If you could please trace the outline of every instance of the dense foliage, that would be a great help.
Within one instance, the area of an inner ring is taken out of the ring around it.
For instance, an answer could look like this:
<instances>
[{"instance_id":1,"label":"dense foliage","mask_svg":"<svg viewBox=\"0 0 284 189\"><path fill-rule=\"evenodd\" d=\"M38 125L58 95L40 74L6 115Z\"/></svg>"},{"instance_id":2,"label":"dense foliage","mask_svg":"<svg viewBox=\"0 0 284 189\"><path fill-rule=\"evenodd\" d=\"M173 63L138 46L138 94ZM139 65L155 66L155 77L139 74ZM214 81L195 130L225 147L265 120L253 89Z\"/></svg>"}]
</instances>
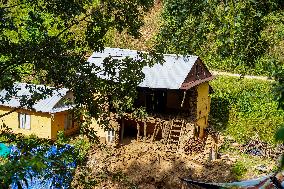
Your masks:
<instances>
[{"instance_id":1,"label":"dense foliage","mask_svg":"<svg viewBox=\"0 0 284 189\"><path fill-rule=\"evenodd\" d=\"M60 146L54 145L46 147L39 146L30 150L31 156L36 156L39 154L43 155L44 158L41 159L42 163L47 167L42 171L38 172L32 168L28 168L23 170L25 175L24 178L19 177L17 172L15 172L12 178L12 182L11 187L13 189L27 189L50 188L69 188L71 183L74 171L76 167L77 157L78 154L74 147L70 145L62 145ZM11 153L8 160L14 163L22 156L27 154L22 154L20 148L19 150L16 146L12 146Z\"/></svg>"},{"instance_id":2,"label":"dense foliage","mask_svg":"<svg viewBox=\"0 0 284 189\"><path fill-rule=\"evenodd\" d=\"M272 75L282 61L279 58L279 52L276 48L283 39L283 13L284 3L280 0L270 0L266 1L258 0L230 0L222 1L212 0L208 1L202 0L193 1L187 0L178 0L176 1L164 0L163 24L161 30L157 38L158 42L157 49L165 52L187 54L196 54L202 57L211 69L217 69L237 72L259 74L267 74Z\"/></svg>"},{"instance_id":3,"label":"dense foliage","mask_svg":"<svg viewBox=\"0 0 284 189\"><path fill-rule=\"evenodd\" d=\"M275 143L274 136L277 130L284 122L284 112L278 109L278 103L272 91L275 83L268 81L249 79L240 79L235 77L219 76L216 80L212 81L211 84L214 90L214 94L212 94L211 109L211 125L216 129L223 132L228 135L235 138L238 142L248 142L254 137L270 143Z\"/></svg>"},{"instance_id":4,"label":"dense foliage","mask_svg":"<svg viewBox=\"0 0 284 189\"><path fill-rule=\"evenodd\" d=\"M150 9L153 4L154 0L78 0L74 1L42 0L9 0L0 2L0 89L6 88L9 92L7 98L15 96L17 91L11 88L14 82L24 81L28 83L43 84L56 87L65 87L73 91L76 114L78 119L84 114L84 122L80 122L82 132L89 135L95 134L88 126L91 117L99 118L106 123L108 115L107 103L113 104L113 108L120 112L130 109L136 94L136 87L143 77L141 70L143 66L152 61L127 59L119 61L113 61L110 57L104 61L103 68L91 65L86 61L88 56L94 51L103 50L107 32L114 29L120 32L124 31L136 38L140 36L139 29L143 24L144 13ZM31 139L19 138L8 132L9 140L4 142L18 142L22 151L28 153L16 161L5 161L0 170L0 184L7 186L12 181L10 176L19 170L20 178L24 177L27 166L39 171L48 167L41 162L44 158L43 154L39 153L33 156L29 153L33 146L49 146L51 142ZM53 92L43 87L40 91L31 96L27 96L22 99L22 107L32 108L33 103ZM117 84L97 78L98 73L113 79ZM5 138L6 133L0 133ZM140 54L146 58L147 54ZM100 97L93 95L100 93ZM120 71L118 75L114 70Z\"/></svg>"},{"instance_id":5,"label":"dense foliage","mask_svg":"<svg viewBox=\"0 0 284 189\"><path fill-rule=\"evenodd\" d=\"M0 188L10 188L7 186L12 186L12 188L68 188L73 178L74 172L77 165L84 165L86 161L88 151L91 145L87 138L79 137L79 136L71 140L65 137L60 133L57 141L52 141L45 139L41 139L35 136L26 136L18 134L14 134L8 129L1 131L0 136L0 141L11 147L9 155L5 158L0 159Z\"/></svg>"},{"instance_id":6,"label":"dense foliage","mask_svg":"<svg viewBox=\"0 0 284 189\"><path fill-rule=\"evenodd\" d=\"M277 80L277 84L275 86L274 91L276 95L276 101L277 99L279 109L280 109L284 110L284 71L283 71L284 69L280 69L275 75ZM284 125L282 122L282 127L276 132L275 137L276 141L280 143L283 143L284 141ZM284 153L282 156L281 165L282 170L284 167Z\"/></svg>"},{"instance_id":7,"label":"dense foliage","mask_svg":"<svg viewBox=\"0 0 284 189\"><path fill-rule=\"evenodd\" d=\"M135 37L140 37L139 29L142 25L144 12L149 10L153 4L153 0L136 0L132 1L126 0L108 0L100 1L94 0L72 1L47 1L11 0L9 1L3 1L0 6L0 89L5 88L10 91L10 96L14 95L15 91L10 89L13 82L22 81L33 83L45 84L57 87L65 87L73 91L75 103L79 108L83 106L87 111L86 116L92 116L97 118L103 114L106 114L104 103L108 102L118 105L113 107L120 111L130 108L133 102L133 98L136 94L136 87L143 77L141 70L143 66L150 62L143 60L138 61L131 59L127 59L119 61L113 61L110 57L105 61L102 68L86 62L88 56L94 51L98 51L103 50L105 41L104 38L109 30L126 31L131 35ZM50 92L45 89L43 93L36 93L27 99L21 99L24 101L23 106L30 105ZM111 82L100 79L96 76L102 74L107 76L118 83L115 85ZM103 98L95 98L93 94L100 94ZM118 70L119 74L113 71Z\"/></svg>"}]
</instances>

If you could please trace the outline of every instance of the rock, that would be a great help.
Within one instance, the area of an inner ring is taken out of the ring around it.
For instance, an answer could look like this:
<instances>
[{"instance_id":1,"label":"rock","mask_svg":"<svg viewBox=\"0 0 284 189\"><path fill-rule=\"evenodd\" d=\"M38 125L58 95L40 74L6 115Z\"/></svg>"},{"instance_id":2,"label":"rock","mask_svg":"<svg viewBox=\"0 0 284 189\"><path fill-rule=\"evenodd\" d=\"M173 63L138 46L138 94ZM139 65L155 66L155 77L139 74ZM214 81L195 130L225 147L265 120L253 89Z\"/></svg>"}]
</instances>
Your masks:
<instances>
[{"instance_id":1,"label":"rock","mask_svg":"<svg viewBox=\"0 0 284 189\"><path fill-rule=\"evenodd\" d=\"M264 173L268 172L270 170L264 165L260 165L255 168L255 169Z\"/></svg>"},{"instance_id":2,"label":"rock","mask_svg":"<svg viewBox=\"0 0 284 189\"><path fill-rule=\"evenodd\" d=\"M229 155L227 154L223 154L219 156L221 157L219 158L224 159L229 159Z\"/></svg>"},{"instance_id":3,"label":"rock","mask_svg":"<svg viewBox=\"0 0 284 189\"><path fill-rule=\"evenodd\" d=\"M234 147L238 147L242 146L238 143L237 142L230 144Z\"/></svg>"}]
</instances>

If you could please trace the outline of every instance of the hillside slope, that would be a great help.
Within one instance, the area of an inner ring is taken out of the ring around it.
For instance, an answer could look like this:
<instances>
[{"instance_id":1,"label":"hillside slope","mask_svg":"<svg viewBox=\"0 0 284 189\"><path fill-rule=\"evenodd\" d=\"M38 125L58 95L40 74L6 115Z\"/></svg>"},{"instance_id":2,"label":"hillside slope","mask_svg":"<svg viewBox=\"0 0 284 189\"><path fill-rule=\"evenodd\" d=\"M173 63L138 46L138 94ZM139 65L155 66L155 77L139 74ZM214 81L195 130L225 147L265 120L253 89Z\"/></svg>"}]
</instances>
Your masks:
<instances>
[{"instance_id":1,"label":"hillside slope","mask_svg":"<svg viewBox=\"0 0 284 189\"><path fill-rule=\"evenodd\" d=\"M148 12L145 16L145 22L144 26L140 29L141 34L140 38L136 39L129 35L125 32L120 33L114 30L108 33L107 37L106 38L107 43L106 46L121 48L125 48L138 50L149 51L153 49L154 47L155 41L155 37L158 33L161 25L161 20L162 4L160 1L156 1L155 5L150 12Z\"/></svg>"}]
</instances>

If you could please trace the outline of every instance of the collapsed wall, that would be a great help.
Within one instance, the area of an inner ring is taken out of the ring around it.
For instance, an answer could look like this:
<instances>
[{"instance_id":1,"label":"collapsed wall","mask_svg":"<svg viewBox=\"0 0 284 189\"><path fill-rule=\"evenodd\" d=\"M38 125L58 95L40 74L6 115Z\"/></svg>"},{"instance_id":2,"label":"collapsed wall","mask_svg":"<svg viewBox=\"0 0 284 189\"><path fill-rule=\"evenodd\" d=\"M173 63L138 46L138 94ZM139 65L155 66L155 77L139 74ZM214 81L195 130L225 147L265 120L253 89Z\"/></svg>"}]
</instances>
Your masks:
<instances>
[{"instance_id":1,"label":"collapsed wall","mask_svg":"<svg viewBox=\"0 0 284 189\"><path fill-rule=\"evenodd\" d=\"M135 119L129 114L128 116L124 116L124 118L119 120L114 124L116 128L116 144L120 144L124 139L125 135L125 131L135 129L136 131L135 135L132 135L132 139L139 141L149 142L160 141L166 146L167 150L173 152L190 153L203 150L206 143L206 138L199 138L200 127L191 119L185 117L177 116L166 116L158 115L145 117L144 119Z\"/></svg>"}]
</instances>

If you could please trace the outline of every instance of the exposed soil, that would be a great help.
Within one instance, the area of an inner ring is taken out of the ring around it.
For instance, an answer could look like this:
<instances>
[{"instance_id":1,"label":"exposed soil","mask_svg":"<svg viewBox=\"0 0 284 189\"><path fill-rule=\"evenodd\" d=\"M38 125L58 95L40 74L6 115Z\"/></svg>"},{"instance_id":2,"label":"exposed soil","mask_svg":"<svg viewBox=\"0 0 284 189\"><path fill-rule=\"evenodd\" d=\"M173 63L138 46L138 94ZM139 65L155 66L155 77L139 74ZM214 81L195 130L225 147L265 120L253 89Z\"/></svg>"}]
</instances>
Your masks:
<instances>
[{"instance_id":1,"label":"exposed soil","mask_svg":"<svg viewBox=\"0 0 284 189\"><path fill-rule=\"evenodd\" d=\"M176 153L166 152L165 146L159 142L151 143L143 142L139 142L132 140L130 144L118 147L102 146L93 147L86 164L87 169L78 169L75 178L79 178L80 172L89 171L86 175L88 175L87 181L88 180L94 179L97 186L91 183L92 188L112 188L116 189L129 188L147 188L151 189L158 188L181 188L182 182L181 184L180 178L186 178L200 181L211 182L224 182L237 181L236 176L232 171L232 167L238 158L237 156L228 155L224 155L218 159L213 161L209 161L208 149L206 146L203 152L187 155L183 153ZM261 173L251 172L249 177L255 177L260 175ZM77 184L76 188L80 188Z\"/></svg>"},{"instance_id":2,"label":"exposed soil","mask_svg":"<svg viewBox=\"0 0 284 189\"><path fill-rule=\"evenodd\" d=\"M246 75L242 76L241 74L231 73L227 72L215 71L212 70L210 71L213 75L218 76L224 76L239 77L239 78L242 77L247 79L251 79L262 80L267 81L274 82L275 80L269 77L263 76L258 76Z\"/></svg>"}]
</instances>

